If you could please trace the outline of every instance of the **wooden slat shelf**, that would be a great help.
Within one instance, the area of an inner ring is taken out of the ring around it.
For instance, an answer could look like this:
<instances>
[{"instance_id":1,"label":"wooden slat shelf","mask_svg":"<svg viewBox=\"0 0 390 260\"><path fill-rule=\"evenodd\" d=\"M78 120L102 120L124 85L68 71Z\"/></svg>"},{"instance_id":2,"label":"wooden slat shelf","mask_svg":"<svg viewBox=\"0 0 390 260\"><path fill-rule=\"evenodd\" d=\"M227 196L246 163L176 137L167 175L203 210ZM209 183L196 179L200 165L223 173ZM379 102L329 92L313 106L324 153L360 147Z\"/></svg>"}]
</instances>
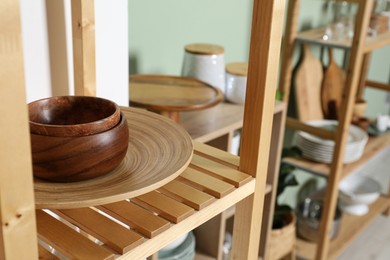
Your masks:
<instances>
[{"instance_id":1,"label":"wooden slat shelf","mask_svg":"<svg viewBox=\"0 0 390 260\"><path fill-rule=\"evenodd\" d=\"M111 259L116 258L141 259L153 254L171 241L179 237L183 229L187 232L234 205L255 191L255 179L248 175L238 171L236 166L232 165L228 166L219 162L228 160L230 156L224 157L225 152L217 152L217 157L209 155L205 156L211 148L202 144L195 144L195 167L192 163L178 178L159 189L134 198L129 201L121 201L96 207L61 210L38 210L36 215L38 226L38 237L61 254L71 258L75 257L92 256L96 259ZM242 180L246 180L235 185L231 184L232 180ZM42 254L48 255L48 251L41 249ZM209 178L216 179L207 183L204 182ZM269 184L266 189L268 193L271 188ZM55 213L59 219L52 216ZM186 190L190 191L188 193L182 192ZM217 180L216 175L220 176Z\"/></svg>"},{"instance_id":2,"label":"wooden slat shelf","mask_svg":"<svg viewBox=\"0 0 390 260\"><path fill-rule=\"evenodd\" d=\"M323 40L322 37L326 28L322 27L321 28L317 28L310 30L299 32L296 38L297 41L306 43L317 44L336 48L347 49L351 49L351 40L346 39L340 40ZM390 44L390 31L381 34L376 37L367 37L363 52L367 53L373 50Z\"/></svg>"},{"instance_id":3,"label":"wooden slat shelf","mask_svg":"<svg viewBox=\"0 0 390 260\"><path fill-rule=\"evenodd\" d=\"M379 197L377 201L370 205L370 211L366 215L360 216L355 216L348 214L344 214L341 221L339 233L331 242L329 252L328 259L333 259L340 255L343 251L353 240L357 236L374 220L377 216L385 211L390 205L390 201L385 197ZM314 259L315 252L316 248L316 244L301 239L297 239L297 255L306 259Z\"/></svg>"},{"instance_id":4,"label":"wooden slat shelf","mask_svg":"<svg viewBox=\"0 0 390 260\"><path fill-rule=\"evenodd\" d=\"M378 153L390 145L390 132L377 137L370 137L365 149L364 153L361 158L357 161L349 164L344 164L343 169L342 177L345 177L352 172L369 161L373 157ZM327 164L312 161L307 159L301 158L284 158L283 161L303 170L324 176L328 176L331 167Z\"/></svg>"}]
</instances>

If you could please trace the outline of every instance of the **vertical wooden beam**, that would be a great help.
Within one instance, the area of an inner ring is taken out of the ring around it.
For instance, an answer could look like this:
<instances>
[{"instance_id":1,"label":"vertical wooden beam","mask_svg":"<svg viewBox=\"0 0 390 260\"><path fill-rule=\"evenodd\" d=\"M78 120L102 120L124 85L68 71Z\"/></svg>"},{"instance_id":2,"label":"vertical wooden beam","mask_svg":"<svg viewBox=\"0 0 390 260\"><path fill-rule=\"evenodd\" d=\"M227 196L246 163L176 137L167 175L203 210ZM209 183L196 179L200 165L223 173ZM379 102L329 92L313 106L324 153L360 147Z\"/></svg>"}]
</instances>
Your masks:
<instances>
[{"instance_id":1,"label":"vertical wooden beam","mask_svg":"<svg viewBox=\"0 0 390 260\"><path fill-rule=\"evenodd\" d=\"M299 14L300 0L289 0L288 5L286 21L286 26L283 41L281 67L280 74L279 89L283 94L283 101L288 103L289 99L291 86L292 72L293 68L292 67L293 55L295 43L295 39L297 34L298 28L298 20Z\"/></svg>"},{"instance_id":2,"label":"vertical wooden beam","mask_svg":"<svg viewBox=\"0 0 390 260\"><path fill-rule=\"evenodd\" d=\"M263 259L267 259L267 246L272 228L272 227L276 197L276 189L278 182L279 173L283 143L285 128L286 116L287 112L285 107L281 112L275 114L274 117L272 129L272 135L270 151L270 156L268 166L267 183L272 185L273 189L272 189L271 193L267 194L264 205L263 216L263 222L261 230L260 244L259 249L259 254Z\"/></svg>"},{"instance_id":3,"label":"vertical wooden beam","mask_svg":"<svg viewBox=\"0 0 390 260\"><path fill-rule=\"evenodd\" d=\"M371 57L371 52L367 52L369 53L364 54L362 65L360 73L359 83L356 98L358 100L363 100L364 98L364 92L366 83L367 75L368 75L369 65Z\"/></svg>"},{"instance_id":4,"label":"vertical wooden beam","mask_svg":"<svg viewBox=\"0 0 390 260\"><path fill-rule=\"evenodd\" d=\"M263 221L261 221L266 183L268 163L275 98L281 42L282 29L284 13L284 0L265 1L261 0L254 0L252 20L252 26L250 46L247 90L242 133L241 152L240 170L256 177L256 184L255 193L237 204L233 232L233 238L232 259L257 259L261 226Z\"/></svg>"},{"instance_id":5,"label":"vertical wooden beam","mask_svg":"<svg viewBox=\"0 0 390 260\"><path fill-rule=\"evenodd\" d=\"M322 216L320 228L320 235L317 248L316 259L327 259L330 241L330 234L336 209L338 193L338 184L342 174L342 169L346 142L349 134L349 128L352 117L352 113L358 86L359 74L363 60L363 48L365 43L369 21L371 13L372 7L374 1L361 0L359 4L355 25L355 32L352 44L351 53L346 82L343 102L342 102L338 128L335 142L335 146L325 197L324 210Z\"/></svg>"},{"instance_id":6,"label":"vertical wooden beam","mask_svg":"<svg viewBox=\"0 0 390 260\"><path fill-rule=\"evenodd\" d=\"M64 1L60 1L46 0L46 13L47 21L48 39L49 47L51 86L53 96L68 95L69 91L68 66L67 46L66 37L66 29L65 10Z\"/></svg>"},{"instance_id":7,"label":"vertical wooden beam","mask_svg":"<svg viewBox=\"0 0 390 260\"><path fill-rule=\"evenodd\" d=\"M73 46L74 74L75 95L81 95L96 96L96 75L95 52L95 25L94 4L94 0L72 0L71 4L72 16Z\"/></svg>"},{"instance_id":8,"label":"vertical wooden beam","mask_svg":"<svg viewBox=\"0 0 390 260\"><path fill-rule=\"evenodd\" d=\"M27 111L24 78L22 43L21 34L20 8L19 1L9 0L1 0L0 5L0 93L1 98L0 109L0 142L1 146L0 155L0 259L38 259L38 251L35 218L35 210L33 188L32 169Z\"/></svg>"}]
</instances>

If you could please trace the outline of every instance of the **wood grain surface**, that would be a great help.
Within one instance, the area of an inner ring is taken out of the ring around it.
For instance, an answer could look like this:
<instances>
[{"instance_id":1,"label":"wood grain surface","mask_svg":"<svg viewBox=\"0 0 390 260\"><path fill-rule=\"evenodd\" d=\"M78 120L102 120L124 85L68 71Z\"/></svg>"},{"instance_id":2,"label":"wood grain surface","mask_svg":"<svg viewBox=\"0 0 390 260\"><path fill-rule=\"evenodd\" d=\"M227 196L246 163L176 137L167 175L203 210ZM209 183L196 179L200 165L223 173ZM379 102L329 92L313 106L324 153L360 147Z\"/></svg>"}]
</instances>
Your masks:
<instances>
[{"instance_id":1,"label":"wood grain surface","mask_svg":"<svg viewBox=\"0 0 390 260\"><path fill-rule=\"evenodd\" d=\"M138 109L121 107L121 109L128 121L129 135L128 151L124 159L119 166L109 173L103 176L89 180L70 183L52 183L39 180L34 181L36 208L71 208L98 205L135 197L158 188L164 185L175 178L182 173L189 163L193 154L193 145L190 137L184 129L174 122L156 114Z\"/></svg>"},{"instance_id":2,"label":"wood grain surface","mask_svg":"<svg viewBox=\"0 0 390 260\"><path fill-rule=\"evenodd\" d=\"M219 103L223 100L223 94L216 88L206 83L192 78L160 75L133 75L129 77L129 85L130 101L131 105L137 106L156 111L189 111L202 109L213 106Z\"/></svg>"},{"instance_id":3,"label":"wood grain surface","mask_svg":"<svg viewBox=\"0 0 390 260\"><path fill-rule=\"evenodd\" d=\"M126 119L122 113L120 123L111 129L95 134L83 136L57 136L30 134L33 165L33 173L35 177L49 181L58 182L66 182L81 181L98 177L107 174L118 166L122 161L126 155L128 148L129 131Z\"/></svg>"},{"instance_id":4,"label":"wood grain surface","mask_svg":"<svg viewBox=\"0 0 390 260\"><path fill-rule=\"evenodd\" d=\"M332 48L328 48L329 62L328 66L325 70L324 77L321 88L321 104L325 119L338 119L338 113L342 101L345 82L345 73L342 68L340 68L334 60Z\"/></svg>"},{"instance_id":5,"label":"wood grain surface","mask_svg":"<svg viewBox=\"0 0 390 260\"><path fill-rule=\"evenodd\" d=\"M294 81L295 85L295 92L296 102L298 117L301 121L305 121L319 119L323 119L323 114L321 108L320 102L321 98L321 83L323 79L323 69L320 60L315 57L311 54L310 48L307 44L302 44L302 58L300 63L296 69Z\"/></svg>"}]
</instances>

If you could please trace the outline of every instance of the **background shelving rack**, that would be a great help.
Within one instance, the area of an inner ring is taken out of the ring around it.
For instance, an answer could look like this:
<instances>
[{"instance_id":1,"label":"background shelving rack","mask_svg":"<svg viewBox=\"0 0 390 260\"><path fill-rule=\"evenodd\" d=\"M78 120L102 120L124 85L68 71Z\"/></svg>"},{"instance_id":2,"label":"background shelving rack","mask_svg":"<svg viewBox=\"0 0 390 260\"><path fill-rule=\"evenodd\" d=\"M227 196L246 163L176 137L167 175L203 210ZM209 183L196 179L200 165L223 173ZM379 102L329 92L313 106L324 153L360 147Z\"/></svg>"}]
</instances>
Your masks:
<instances>
[{"instance_id":1,"label":"background shelving rack","mask_svg":"<svg viewBox=\"0 0 390 260\"><path fill-rule=\"evenodd\" d=\"M35 209L33 183L25 89L23 74L23 50L21 40L19 1L1 1L0 6L1 15L0 46L0 77L2 102L0 108L2 115L0 127L2 132L0 139L2 145L0 159L2 170L0 177L0 210L1 214L0 259L21 259L56 258L50 252L38 244L38 238L69 257L81 258L104 259L120 258L127 259L142 259L153 254L170 242L232 206L236 205L232 254L234 259L257 259L263 207L265 197L269 149L271 141L271 128L274 109L276 84L284 8L284 1L266 1L254 0L247 90L248 96L244 113L242 136L241 155L238 171L225 164L227 154L195 142L195 157L203 161L212 161L211 166L229 183L238 176L244 177L244 183L235 185L227 195L221 194L205 207L188 209L181 212L170 212L170 208L158 208L155 213L169 216L170 221L154 236L154 229L146 229L150 237L137 236L132 241L127 235L125 239L112 232L99 245L86 239L89 235L96 236L102 227L110 228L111 224L105 226L108 220L101 215L97 215L89 208L70 209L65 213L72 223L81 228L84 232L79 233L53 218L44 211ZM95 65L94 59L88 55L90 46L95 44L89 31L94 20L83 16L92 14L84 7L94 0L74 0L72 4L72 16L74 28L79 29L78 33L73 35L81 45L75 56L75 69L79 72L76 84L77 93L94 93L94 80L89 69ZM132 219L134 215L114 213L112 217L128 218ZM139 224L160 223L163 218L155 216L160 219ZM197 168L210 168L206 164ZM92 220L94 225L86 227ZM91 22L86 24L84 18ZM138 200L148 200L144 197ZM127 201L116 202L122 204ZM81 216L81 220L76 219Z\"/></svg>"},{"instance_id":2,"label":"background shelving rack","mask_svg":"<svg viewBox=\"0 0 390 260\"><path fill-rule=\"evenodd\" d=\"M390 135L386 134L379 137L371 137L367 145L363 157L357 162L351 164L343 165L343 157L349 128L352 117L353 106L357 97L361 97L366 86L383 90L390 91L390 84L367 81L367 69L370 59L370 55L373 50L390 44L390 33L386 32L374 38L366 37L373 6L374 0L346 0L358 5L353 39L349 41L327 41L321 39L324 29L316 29L297 33L300 0L290 0L288 5L286 26L283 45L283 51L281 71L281 77L278 88L284 93L284 101L288 103L292 73L292 60L295 43L301 42L339 48L348 49L350 54L348 63L346 80L344 88L343 99L339 115L339 124L335 133L309 126L295 119L287 118L286 126L294 130L300 130L328 139L335 140L335 148L332 162L328 165L312 162L308 160L288 158L285 161L307 171L326 176L328 180L318 242L314 244L298 239L297 248L297 255L309 259L331 259L338 256L345 248L375 217L389 209L390 203L389 195L383 196L370 207L370 211L367 215L360 217L346 215L342 221L340 233L333 241L329 237L337 202L339 181L373 157L379 152L390 145Z\"/></svg>"}]
</instances>

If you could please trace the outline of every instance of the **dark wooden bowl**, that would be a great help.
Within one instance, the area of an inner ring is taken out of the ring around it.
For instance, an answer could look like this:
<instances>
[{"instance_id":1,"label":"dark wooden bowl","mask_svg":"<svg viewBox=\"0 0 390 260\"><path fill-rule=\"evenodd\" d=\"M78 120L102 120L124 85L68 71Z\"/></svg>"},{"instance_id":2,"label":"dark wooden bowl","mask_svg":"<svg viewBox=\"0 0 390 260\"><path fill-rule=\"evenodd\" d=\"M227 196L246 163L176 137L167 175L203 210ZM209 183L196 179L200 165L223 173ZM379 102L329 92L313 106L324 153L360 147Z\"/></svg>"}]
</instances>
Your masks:
<instances>
[{"instance_id":1,"label":"dark wooden bowl","mask_svg":"<svg viewBox=\"0 0 390 260\"><path fill-rule=\"evenodd\" d=\"M33 173L35 177L55 182L71 182L85 180L97 177L105 174L112 170L121 163L127 152L129 133L126 117L122 113L120 122L114 127L107 131L91 135L76 137L64 137L41 135L30 133L32 150L33 169Z\"/></svg>"},{"instance_id":2,"label":"dark wooden bowl","mask_svg":"<svg viewBox=\"0 0 390 260\"><path fill-rule=\"evenodd\" d=\"M109 100L101 98L88 96L59 96L57 97L52 97L35 101L28 104L30 132L41 135L58 136L82 136L95 134L110 129L118 124L120 117L120 110L117 104Z\"/></svg>"}]
</instances>

